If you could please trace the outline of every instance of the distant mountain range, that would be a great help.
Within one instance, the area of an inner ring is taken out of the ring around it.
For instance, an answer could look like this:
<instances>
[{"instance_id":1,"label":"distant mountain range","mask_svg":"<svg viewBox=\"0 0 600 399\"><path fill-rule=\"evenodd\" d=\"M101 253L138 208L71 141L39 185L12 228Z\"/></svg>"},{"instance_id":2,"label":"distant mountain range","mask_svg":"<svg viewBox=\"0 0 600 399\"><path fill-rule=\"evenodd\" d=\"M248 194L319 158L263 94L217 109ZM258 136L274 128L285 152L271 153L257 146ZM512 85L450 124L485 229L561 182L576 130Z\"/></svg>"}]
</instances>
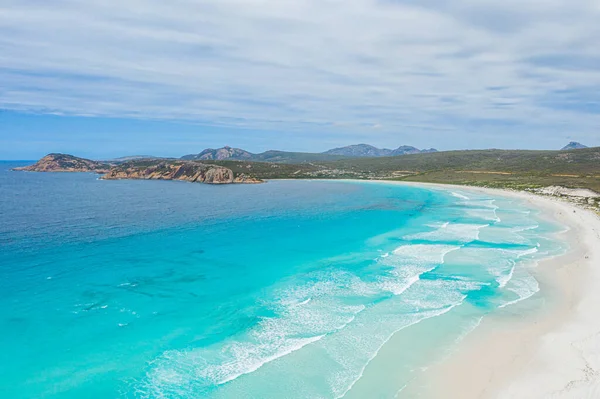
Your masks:
<instances>
[{"instance_id":1,"label":"distant mountain range","mask_svg":"<svg viewBox=\"0 0 600 399\"><path fill-rule=\"evenodd\" d=\"M561 149L562 150L566 150L581 149L588 148L588 147L578 142L571 142Z\"/></svg>"},{"instance_id":2,"label":"distant mountain range","mask_svg":"<svg viewBox=\"0 0 600 399\"><path fill-rule=\"evenodd\" d=\"M423 153L438 152L434 148L421 150L411 146L401 146L394 150L382 148L382 149L366 144L358 144L339 148L332 149L325 152L322 154L338 155L348 157L375 157L398 156L402 155Z\"/></svg>"},{"instance_id":3,"label":"distant mountain range","mask_svg":"<svg viewBox=\"0 0 600 399\"><path fill-rule=\"evenodd\" d=\"M149 155L133 155L131 156L127 156L116 158L105 160L107 162L125 162L134 160L149 159L160 159L165 157L160 157Z\"/></svg>"},{"instance_id":4,"label":"distant mountain range","mask_svg":"<svg viewBox=\"0 0 600 399\"><path fill-rule=\"evenodd\" d=\"M291 152L270 150L262 153L255 154L238 148L234 148L227 146L217 149L207 149L197 154L184 155L181 159L186 160L233 160L254 161L288 163L300 163L324 161L332 161L346 158L398 156L412 154L437 152L434 148L421 150L411 146L401 146L394 150L388 149L382 149L366 144L357 144L333 149L320 153Z\"/></svg>"},{"instance_id":5,"label":"distant mountain range","mask_svg":"<svg viewBox=\"0 0 600 399\"><path fill-rule=\"evenodd\" d=\"M295 164L326 162L357 158L369 158L392 157L417 154L435 153L439 152L433 148L421 150L411 146L401 146L395 149L378 148L367 144L357 144L333 149L319 153L294 152L271 150L260 153L252 153L242 149L227 146L216 149L206 149L199 153L186 155L178 159L184 160L205 161L229 161L227 160ZM173 160L177 158L160 157L149 155L131 155L107 160L89 161L98 163L97 169L107 169L107 166L133 161L143 160L148 161ZM570 142L560 150L563 151L589 148L578 142ZM77 165L73 164L68 167L63 165L62 169L94 169L88 165ZM58 157L56 161L60 163L62 158ZM63 154L49 154L61 156Z\"/></svg>"}]
</instances>

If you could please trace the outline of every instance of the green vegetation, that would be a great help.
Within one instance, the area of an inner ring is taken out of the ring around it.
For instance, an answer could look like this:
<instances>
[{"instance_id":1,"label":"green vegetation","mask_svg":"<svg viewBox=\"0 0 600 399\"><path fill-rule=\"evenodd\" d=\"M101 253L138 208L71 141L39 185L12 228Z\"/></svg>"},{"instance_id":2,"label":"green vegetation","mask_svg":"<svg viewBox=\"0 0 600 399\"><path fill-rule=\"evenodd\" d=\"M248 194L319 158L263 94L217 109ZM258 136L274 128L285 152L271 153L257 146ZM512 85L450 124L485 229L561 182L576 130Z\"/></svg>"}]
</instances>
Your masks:
<instances>
[{"instance_id":1,"label":"green vegetation","mask_svg":"<svg viewBox=\"0 0 600 399\"><path fill-rule=\"evenodd\" d=\"M354 158L325 162L315 162L303 164L278 164L244 161L205 161L230 168L237 173L246 173L263 179L296 178L331 178L384 179L455 184L520 189L535 188L556 185L572 188L586 188L600 192L600 147L565 151L482 150L478 151L456 151L419 154L380 158Z\"/></svg>"},{"instance_id":2,"label":"green vegetation","mask_svg":"<svg viewBox=\"0 0 600 399\"><path fill-rule=\"evenodd\" d=\"M410 170L422 172L429 172L443 170L453 170L494 171L501 172L522 173L579 174L600 173L600 148L585 149L565 151L534 151L512 150L489 150L455 151L408 155L397 157L359 159L343 160L332 163L339 167L346 168L355 168L374 171L389 170Z\"/></svg>"},{"instance_id":3,"label":"green vegetation","mask_svg":"<svg viewBox=\"0 0 600 399\"><path fill-rule=\"evenodd\" d=\"M262 179L282 179L305 178L311 177L311 174L320 172L321 167L310 163L302 164L272 163L248 161L235 161L231 160L215 161L195 161L203 163L222 166L231 169L235 175L244 174Z\"/></svg>"},{"instance_id":4,"label":"green vegetation","mask_svg":"<svg viewBox=\"0 0 600 399\"><path fill-rule=\"evenodd\" d=\"M337 155L321 153L288 152L283 151L270 150L259 154L254 154L251 160L259 162L271 162L293 164L316 162L324 162L338 160L348 158L342 155Z\"/></svg>"},{"instance_id":5,"label":"green vegetation","mask_svg":"<svg viewBox=\"0 0 600 399\"><path fill-rule=\"evenodd\" d=\"M550 186L560 186L570 188L585 188L600 192L600 177L586 176L567 177L529 173L517 173L509 175L472 173L457 171L442 171L436 172L424 173L400 179L398 180L440 183L463 185L469 185L496 188L506 188L518 190L525 190L545 187Z\"/></svg>"}]
</instances>

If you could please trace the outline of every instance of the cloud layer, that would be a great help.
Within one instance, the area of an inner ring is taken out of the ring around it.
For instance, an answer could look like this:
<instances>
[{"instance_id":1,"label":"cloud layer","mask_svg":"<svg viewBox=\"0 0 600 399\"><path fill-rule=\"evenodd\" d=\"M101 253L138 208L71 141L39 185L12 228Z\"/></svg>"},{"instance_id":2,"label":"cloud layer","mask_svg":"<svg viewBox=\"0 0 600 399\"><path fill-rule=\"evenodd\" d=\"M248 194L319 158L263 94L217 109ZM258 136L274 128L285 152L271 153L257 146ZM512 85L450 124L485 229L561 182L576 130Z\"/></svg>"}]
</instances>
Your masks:
<instances>
[{"instance_id":1,"label":"cloud layer","mask_svg":"<svg viewBox=\"0 0 600 399\"><path fill-rule=\"evenodd\" d=\"M81 115L187 120L213 125L305 133L325 131L384 137L402 132L425 133L434 136L459 135L466 145L478 140L494 145L499 139L536 140L548 137L561 142L570 135L600 145L600 2L583 0L505 1L460 0L450 2L439 0L170 0L78 0L0 0L0 108Z\"/></svg>"}]
</instances>

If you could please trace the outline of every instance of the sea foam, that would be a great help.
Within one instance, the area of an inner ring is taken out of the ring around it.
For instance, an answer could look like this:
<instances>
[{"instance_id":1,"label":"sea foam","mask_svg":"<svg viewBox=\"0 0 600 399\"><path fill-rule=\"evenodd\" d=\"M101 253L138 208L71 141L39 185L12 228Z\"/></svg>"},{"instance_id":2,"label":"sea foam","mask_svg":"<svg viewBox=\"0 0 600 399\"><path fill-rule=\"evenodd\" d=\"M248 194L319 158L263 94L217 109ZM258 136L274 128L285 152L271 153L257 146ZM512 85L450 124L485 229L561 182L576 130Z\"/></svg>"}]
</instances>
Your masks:
<instances>
[{"instance_id":1,"label":"sea foam","mask_svg":"<svg viewBox=\"0 0 600 399\"><path fill-rule=\"evenodd\" d=\"M529 298L539 290L537 282L520 264L521 260L537 256L538 247L523 247L530 242L523 236L540 227L537 223L515 226L503 223L497 213L499 206L491 199L473 199L459 193L452 193L460 202L461 217L450 220L429 222L423 225L428 230L400 236L405 243L392 249L378 250L381 254L375 259L375 264L368 267L369 273L361 273L361 269L328 268L312 272L267 293L260 304L273 315L264 317L248 331L208 347L166 352L152 363L144 379L138 382L136 389L150 397L168 397L174 391L180 396L201 394L226 385L244 384L244 378L267 378L277 376L277 368L295 370L299 359L310 358L312 367L322 371L319 378L327 382L323 391L312 391L311 397L343 397L355 386L384 345L398 332L430 318L443 316L464 303L471 293L483 290L498 289L506 293L498 307L505 307ZM458 342L483 320L483 314L465 326L453 342ZM351 263L357 256L353 254L342 254L328 259L331 264ZM366 241L371 245L381 245L395 237L388 232ZM481 231L498 241L479 242ZM230 391L239 393L244 391L243 385Z\"/></svg>"},{"instance_id":2,"label":"sea foam","mask_svg":"<svg viewBox=\"0 0 600 399\"><path fill-rule=\"evenodd\" d=\"M409 240L424 240L434 242L452 242L454 241L462 243L468 243L479 239L479 233L481 229L489 226L489 224L477 224L455 223L448 223L442 225L433 231L413 234L404 236L404 239Z\"/></svg>"},{"instance_id":3,"label":"sea foam","mask_svg":"<svg viewBox=\"0 0 600 399\"><path fill-rule=\"evenodd\" d=\"M382 290L389 291L395 295L399 295L405 291L418 281L422 274L432 271L442 264L446 255L451 252L460 249L460 246L442 245L434 245L417 244L413 245L407 245L396 248L390 256L378 259L380 263L386 265L394 267L388 276L381 277L379 286Z\"/></svg>"}]
</instances>

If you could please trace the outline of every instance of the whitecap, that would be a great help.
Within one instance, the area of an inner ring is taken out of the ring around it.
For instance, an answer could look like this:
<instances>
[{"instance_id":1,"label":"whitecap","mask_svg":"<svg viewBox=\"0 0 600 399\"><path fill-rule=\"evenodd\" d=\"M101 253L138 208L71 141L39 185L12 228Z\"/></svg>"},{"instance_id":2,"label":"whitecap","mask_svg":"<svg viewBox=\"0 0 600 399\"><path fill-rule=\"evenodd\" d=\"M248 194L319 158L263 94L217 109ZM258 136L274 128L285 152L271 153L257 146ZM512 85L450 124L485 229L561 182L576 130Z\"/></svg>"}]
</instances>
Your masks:
<instances>
[{"instance_id":1,"label":"whitecap","mask_svg":"<svg viewBox=\"0 0 600 399\"><path fill-rule=\"evenodd\" d=\"M243 362L238 362L233 366L226 364L222 365L224 370L221 369L215 371L218 375L224 371L225 377L215 382L219 385L232 381L245 374L251 373L257 370L265 364L303 348L305 346L318 341L326 335L324 333L323 335L301 339L289 339L286 344L278 352L273 355L260 359L251 360L247 363Z\"/></svg>"},{"instance_id":2,"label":"whitecap","mask_svg":"<svg viewBox=\"0 0 600 399\"><path fill-rule=\"evenodd\" d=\"M379 260L380 263L394 267L389 276L382 277L379 281L379 289L390 292L396 295L400 295L418 281L423 274L432 271L440 265L444 263L444 259L447 254L453 251L460 249L461 246L416 244L400 246L393 251L391 256Z\"/></svg>"},{"instance_id":3,"label":"whitecap","mask_svg":"<svg viewBox=\"0 0 600 399\"><path fill-rule=\"evenodd\" d=\"M298 305L295 306L302 306L308 304L311 300L311 298L307 298L307 299L296 304Z\"/></svg>"},{"instance_id":4,"label":"whitecap","mask_svg":"<svg viewBox=\"0 0 600 399\"><path fill-rule=\"evenodd\" d=\"M496 208L481 208L479 209L467 209L466 214L470 217L487 221L492 221L498 223L502 221L498 216L496 212Z\"/></svg>"},{"instance_id":5,"label":"whitecap","mask_svg":"<svg viewBox=\"0 0 600 399\"><path fill-rule=\"evenodd\" d=\"M462 194L455 192L451 192L451 195L457 198L459 198L465 200L469 200L470 198Z\"/></svg>"},{"instance_id":6,"label":"whitecap","mask_svg":"<svg viewBox=\"0 0 600 399\"><path fill-rule=\"evenodd\" d=\"M422 240L442 242L446 241L456 241L466 243L474 241L479 239L480 230L490 225L488 224L476 224L454 223L448 223L433 231L413 234L402 237L407 240Z\"/></svg>"},{"instance_id":7,"label":"whitecap","mask_svg":"<svg viewBox=\"0 0 600 399\"><path fill-rule=\"evenodd\" d=\"M517 303L527 299L531 297L536 294L539 290L539 283L534 277L527 273L523 276L511 280L511 284L506 288L518 296L518 299L510 301L506 303L499 305L499 308L503 308Z\"/></svg>"},{"instance_id":8,"label":"whitecap","mask_svg":"<svg viewBox=\"0 0 600 399\"><path fill-rule=\"evenodd\" d=\"M339 272L321 276L319 281L298 286L274 295L280 299L274 303L266 304L276 315L262 318L258 324L249 331L226 342L219 343L214 346L186 351L169 351L156 360L139 389L146 392L151 391L159 396L171 390L174 384L186 386L193 393L211 386L226 384L242 376L256 371L266 364L297 351L320 340L327 335L343 329L355 319L356 315L365 309L364 304L348 305L343 302L344 295L360 295L360 292L371 292L375 290L351 274Z\"/></svg>"},{"instance_id":9,"label":"whitecap","mask_svg":"<svg viewBox=\"0 0 600 399\"><path fill-rule=\"evenodd\" d=\"M498 275L496 280L498 283L500 288L504 288L507 284L512 278L514 274L515 268L514 262L513 261L513 266L509 269L508 273L502 273Z\"/></svg>"},{"instance_id":10,"label":"whitecap","mask_svg":"<svg viewBox=\"0 0 600 399\"><path fill-rule=\"evenodd\" d=\"M521 258L525 256L532 255L538 252L538 247L540 246L538 246L526 250L518 251L519 250L511 251L516 254L517 258Z\"/></svg>"},{"instance_id":11,"label":"whitecap","mask_svg":"<svg viewBox=\"0 0 600 399\"><path fill-rule=\"evenodd\" d=\"M533 225L531 225L519 226L513 227L512 230L513 232L518 233L533 230L539 228L539 225L537 224Z\"/></svg>"},{"instance_id":12,"label":"whitecap","mask_svg":"<svg viewBox=\"0 0 600 399\"><path fill-rule=\"evenodd\" d=\"M393 330L378 346L358 372L356 377L343 389L339 390L335 397L337 399L343 398L354 386L362 377L367 367L378 354L383 347L395 334L404 329L420 323L422 321L445 314L461 304L467 296L463 296L459 302L451 304L442 308L434 309L429 309L428 311L412 314L412 320L407 319L406 323Z\"/></svg>"}]
</instances>

